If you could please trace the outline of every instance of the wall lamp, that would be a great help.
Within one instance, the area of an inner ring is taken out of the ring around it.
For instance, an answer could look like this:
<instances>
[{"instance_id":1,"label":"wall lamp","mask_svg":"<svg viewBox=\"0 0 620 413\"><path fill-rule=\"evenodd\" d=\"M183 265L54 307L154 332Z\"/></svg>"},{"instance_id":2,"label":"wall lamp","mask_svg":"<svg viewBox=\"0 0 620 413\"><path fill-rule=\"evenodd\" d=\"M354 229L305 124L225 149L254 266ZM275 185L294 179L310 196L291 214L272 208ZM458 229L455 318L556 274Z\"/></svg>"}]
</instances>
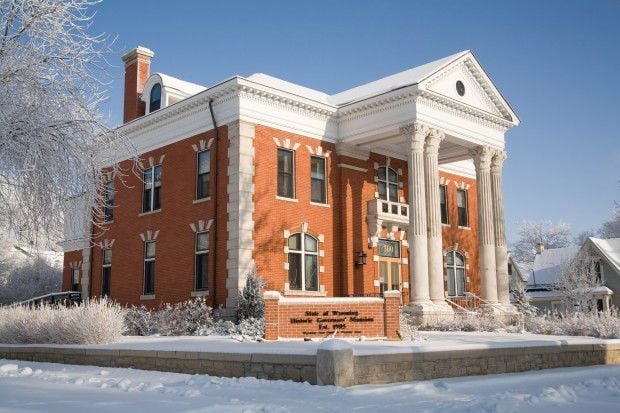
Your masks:
<instances>
[{"instance_id":1,"label":"wall lamp","mask_svg":"<svg viewBox=\"0 0 620 413\"><path fill-rule=\"evenodd\" d=\"M356 266L361 266L366 264L366 261L367 255L364 251L360 251L357 256L357 259L355 263Z\"/></svg>"}]
</instances>

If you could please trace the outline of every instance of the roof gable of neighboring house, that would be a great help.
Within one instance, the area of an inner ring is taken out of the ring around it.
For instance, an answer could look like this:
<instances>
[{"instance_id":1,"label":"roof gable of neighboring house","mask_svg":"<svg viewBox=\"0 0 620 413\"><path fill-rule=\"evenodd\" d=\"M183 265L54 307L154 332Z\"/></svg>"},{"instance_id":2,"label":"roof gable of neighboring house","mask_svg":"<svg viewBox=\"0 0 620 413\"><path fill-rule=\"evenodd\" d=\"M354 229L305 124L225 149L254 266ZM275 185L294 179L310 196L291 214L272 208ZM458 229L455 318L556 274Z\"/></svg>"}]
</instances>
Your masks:
<instances>
[{"instance_id":1,"label":"roof gable of neighboring house","mask_svg":"<svg viewBox=\"0 0 620 413\"><path fill-rule=\"evenodd\" d=\"M547 249L541 253L536 255L535 258L532 273L528 281L528 287L543 286L551 286L556 282L563 272L570 264L577 255L580 249L577 245L563 248Z\"/></svg>"},{"instance_id":2,"label":"roof gable of neighboring house","mask_svg":"<svg viewBox=\"0 0 620 413\"><path fill-rule=\"evenodd\" d=\"M586 243L604 259L607 261L611 268L615 270L618 275L620 275L620 238L606 239L602 239L590 237Z\"/></svg>"}]
</instances>

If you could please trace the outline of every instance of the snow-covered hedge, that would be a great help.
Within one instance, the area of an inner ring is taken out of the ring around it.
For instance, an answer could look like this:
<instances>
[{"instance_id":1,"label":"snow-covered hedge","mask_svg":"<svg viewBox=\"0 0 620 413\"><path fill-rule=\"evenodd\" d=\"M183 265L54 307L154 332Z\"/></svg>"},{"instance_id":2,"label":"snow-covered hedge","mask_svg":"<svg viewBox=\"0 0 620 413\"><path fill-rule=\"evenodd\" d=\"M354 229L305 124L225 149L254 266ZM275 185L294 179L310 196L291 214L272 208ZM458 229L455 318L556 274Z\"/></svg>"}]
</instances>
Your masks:
<instances>
[{"instance_id":1,"label":"snow-covered hedge","mask_svg":"<svg viewBox=\"0 0 620 413\"><path fill-rule=\"evenodd\" d=\"M579 336L589 336L607 339L616 338L620 338L620 318L616 309L606 312L578 312L566 314L552 314L552 313L529 317L525 317L524 324L524 329L529 332L540 334Z\"/></svg>"},{"instance_id":2,"label":"snow-covered hedge","mask_svg":"<svg viewBox=\"0 0 620 413\"><path fill-rule=\"evenodd\" d=\"M45 305L31 308L22 306L16 307L0 307L0 343L17 344L102 344L115 342L119 339L124 329L124 309L117 304L107 300L92 300L85 304L66 307Z\"/></svg>"},{"instance_id":3,"label":"snow-covered hedge","mask_svg":"<svg viewBox=\"0 0 620 413\"><path fill-rule=\"evenodd\" d=\"M129 308L125 314L126 335L137 335L144 336L158 334L169 336L177 336L198 335L202 336L213 335L232 336L239 339L248 340L260 340L264 333L264 318L245 318L237 323L221 320L215 321L213 311L203 298L196 298L172 305L168 304L160 310L150 310L143 306Z\"/></svg>"}]
</instances>

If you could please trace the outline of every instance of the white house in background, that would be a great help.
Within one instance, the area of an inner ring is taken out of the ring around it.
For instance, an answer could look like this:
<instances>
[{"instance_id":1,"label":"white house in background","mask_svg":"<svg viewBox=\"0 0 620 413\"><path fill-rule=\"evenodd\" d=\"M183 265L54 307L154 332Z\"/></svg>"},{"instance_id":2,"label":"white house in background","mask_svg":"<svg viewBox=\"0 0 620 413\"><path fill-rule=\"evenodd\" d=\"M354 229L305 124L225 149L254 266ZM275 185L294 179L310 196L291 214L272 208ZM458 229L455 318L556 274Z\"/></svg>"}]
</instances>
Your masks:
<instances>
[{"instance_id":1,"label":"white house in background","mask_svg":"<svg viewBox=\"0 0 620 413\"><path fill-rule=\"evenodd\" d=\"M527 286L529 276L529 272L525 269L519 263L513 259L512 255L509 254L508 259L509 290L512 292L520 287L525 289Z\"/></svg>"},{"instance_id":2,"label":"white house in background","mask_svg":"<svg viewBox=\"0 0 620 413\"><path fill-rule=\"evenodd\" d=\"M563 273L576 258L582 259L587 257L592 260L596 277L601 279L601 285L590 290L592 304L601 310L607 310L611 305L620 308L620 238L610 239L601 239L589 237L581 247L575 246L545 250L542 246L537 251L532 271L527 282L527 293L533 305L542 310L563 310L563 296L555 288L555 283Z\"/></svg>"}]
</instances>

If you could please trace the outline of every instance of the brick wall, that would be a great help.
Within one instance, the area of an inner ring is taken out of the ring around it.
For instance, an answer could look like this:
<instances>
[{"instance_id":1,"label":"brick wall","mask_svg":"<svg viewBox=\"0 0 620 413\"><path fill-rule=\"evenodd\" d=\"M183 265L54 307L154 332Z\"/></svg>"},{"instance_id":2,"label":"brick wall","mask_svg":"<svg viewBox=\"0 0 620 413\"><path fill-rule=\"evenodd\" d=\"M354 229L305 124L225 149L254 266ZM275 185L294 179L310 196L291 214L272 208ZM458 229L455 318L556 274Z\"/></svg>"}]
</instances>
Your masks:
<instances>
[{"instance_id":1,"label":"brick wall","mask_svg":"<svg viewBox=\"0 0 620 413\"><path fill-rule=\"evenodd\" d=\"M390 339L398 339L400 291L387 291L384 298L284 298L277 292L269 291L265 293L266 309L265 339L270 340L276 340L280 338L312 338L332 336L344 338L364 337L386 337Z\"/></svg>"}]
</instances>

